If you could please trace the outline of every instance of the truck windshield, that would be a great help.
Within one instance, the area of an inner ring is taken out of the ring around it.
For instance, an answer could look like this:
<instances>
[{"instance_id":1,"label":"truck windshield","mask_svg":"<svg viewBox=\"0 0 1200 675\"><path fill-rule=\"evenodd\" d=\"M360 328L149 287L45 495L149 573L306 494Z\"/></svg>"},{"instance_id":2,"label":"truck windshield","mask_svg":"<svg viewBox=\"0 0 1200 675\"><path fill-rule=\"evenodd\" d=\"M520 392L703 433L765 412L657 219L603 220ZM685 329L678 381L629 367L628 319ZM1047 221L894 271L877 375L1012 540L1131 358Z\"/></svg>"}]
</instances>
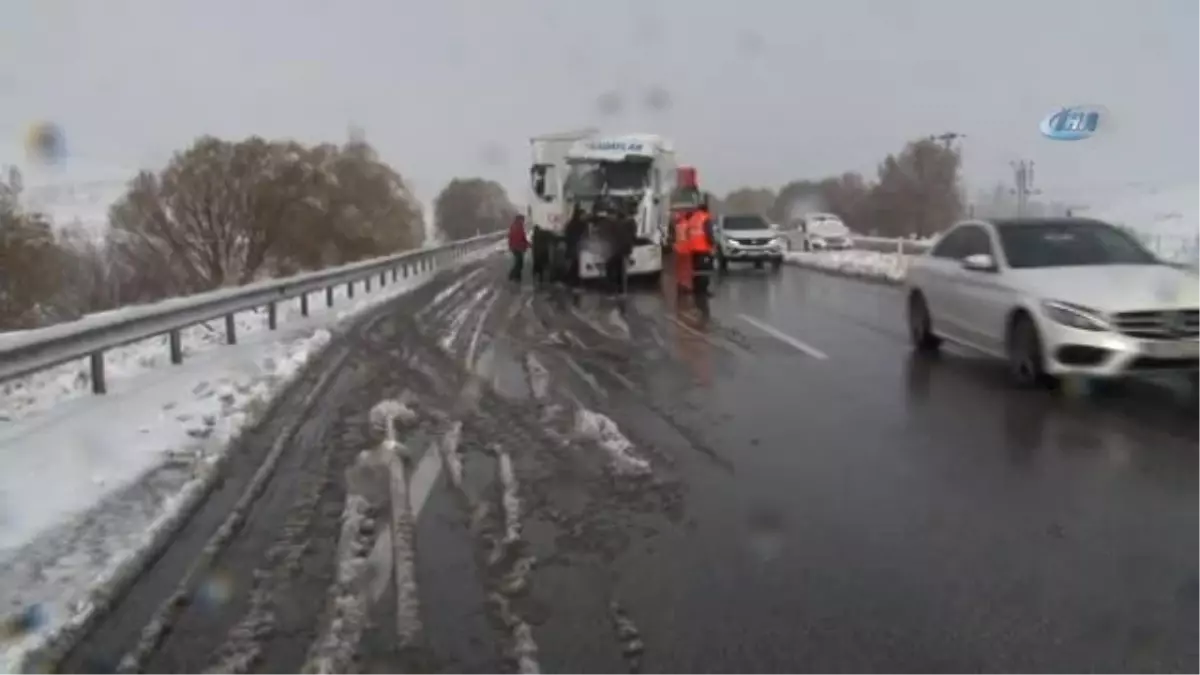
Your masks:
<instances>
[{"instance_id":1,"label":"truck windshield","mask_svg":"<svg viewBox=\"0 0 1200 675\"><path fill-rule=\"evenodd\" d=\"M566 181L568 194L579 196L594 196L606 191L618 191L641 190L647 188L650 164L646 162L584 162L572 164Z\"/></svg>"}]
</instances>

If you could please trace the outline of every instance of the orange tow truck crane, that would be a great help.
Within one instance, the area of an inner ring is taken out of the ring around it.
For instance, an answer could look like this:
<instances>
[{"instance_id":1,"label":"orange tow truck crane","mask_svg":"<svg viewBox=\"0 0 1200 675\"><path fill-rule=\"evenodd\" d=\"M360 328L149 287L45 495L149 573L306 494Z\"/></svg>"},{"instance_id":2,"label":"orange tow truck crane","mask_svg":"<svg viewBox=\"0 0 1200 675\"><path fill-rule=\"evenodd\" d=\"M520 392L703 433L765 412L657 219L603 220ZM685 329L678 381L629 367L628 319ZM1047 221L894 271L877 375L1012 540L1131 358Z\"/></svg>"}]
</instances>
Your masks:
<instances>
[{"instance_id":1,"label":"orange tow truck crane","mask_svg":"<svg viewBox=\"0 0 1200 675\"><path fill-rule=\"evenodd\" d=\"M681 166L677 168L676 187L672 195L671 206L671 216L669 220L667 235L662 242L664 254L672 254L674 250L675 234L675 225L679 219L687 216L698 207L703 199L703 195L698 186L697 171L694 166Z\"/></svg>"}]
</instances>

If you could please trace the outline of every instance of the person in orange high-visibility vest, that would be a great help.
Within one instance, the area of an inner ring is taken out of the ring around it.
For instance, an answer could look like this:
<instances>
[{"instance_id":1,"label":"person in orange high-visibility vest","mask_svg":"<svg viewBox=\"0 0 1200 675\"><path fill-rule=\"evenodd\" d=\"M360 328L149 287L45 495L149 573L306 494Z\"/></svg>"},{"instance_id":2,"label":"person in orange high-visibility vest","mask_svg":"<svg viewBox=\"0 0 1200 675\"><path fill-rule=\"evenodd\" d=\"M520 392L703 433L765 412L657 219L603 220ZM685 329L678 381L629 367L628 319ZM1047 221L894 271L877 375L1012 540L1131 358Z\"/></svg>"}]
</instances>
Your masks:
<instances>
[{"instance_id":1,"label":"person in orange high-visibility vest","mask_svg":"<svg viewBox=\"0 0 1200 675\"><path fill-rule=\"evenodd\" d=\"M689 285L694 293L708 295L709 291L708 283L712 268L713 245L711 229L711 220L706 201L701 203L698 208L687 216L685 229L687 240L686 248L689 252L692 281Z\"/></svg>"},{"instance_id":2,"label":"person in orange high-visibility vest","mask_svg":"<svg viewBox=\"0 0 1200 675\"><path fill-rule=\"evenodd\" d=\"M690 214L681 213L675 222L675 237L674 248L676 285L681 291L690 292L693 288L694 269L692 264L690 227L691 223Z\"/></svg>"}]
</instances>

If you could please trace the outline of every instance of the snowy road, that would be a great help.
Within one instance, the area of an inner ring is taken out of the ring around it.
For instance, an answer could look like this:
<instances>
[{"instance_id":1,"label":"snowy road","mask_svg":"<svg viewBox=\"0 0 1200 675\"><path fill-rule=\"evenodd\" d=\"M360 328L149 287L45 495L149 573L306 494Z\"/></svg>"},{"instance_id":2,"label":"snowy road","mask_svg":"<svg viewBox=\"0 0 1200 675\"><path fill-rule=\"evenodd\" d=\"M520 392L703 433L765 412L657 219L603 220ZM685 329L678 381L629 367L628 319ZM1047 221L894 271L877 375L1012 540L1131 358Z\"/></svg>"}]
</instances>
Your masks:
<instances>
[{"instance_id":1,"label":"snowy road","mask_svg":"<svg viewBox=\"0 0 1200 675\"><path fill-rule=\"evenodd\" d=\"M233 469L165 552L56 667L63 671L221 672L770 671L1197 671L1197 419L1195 409L1161 389L1132 386L1081 400L1009 389L1001 366L950 353L934 364L909 359L897 289L787 267L776 275L735 272L718 290L708 318L651 290L632 295L622 312L611 299L503 285L503 261L493 260L399 298L325 353L238 447Z\"/></svg>"}]
</instances>

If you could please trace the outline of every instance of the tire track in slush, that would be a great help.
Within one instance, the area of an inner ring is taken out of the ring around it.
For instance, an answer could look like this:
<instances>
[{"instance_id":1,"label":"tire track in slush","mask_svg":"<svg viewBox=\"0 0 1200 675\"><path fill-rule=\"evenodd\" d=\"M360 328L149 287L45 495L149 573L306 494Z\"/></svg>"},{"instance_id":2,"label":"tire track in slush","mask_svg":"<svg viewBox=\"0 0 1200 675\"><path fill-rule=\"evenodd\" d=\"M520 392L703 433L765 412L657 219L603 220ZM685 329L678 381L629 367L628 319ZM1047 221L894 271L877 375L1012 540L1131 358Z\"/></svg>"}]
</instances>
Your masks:
<instances>
[{"instance_id":1,"label":"tire track in slush","mask_svg":"<svg viewBox=\"0 0 1200 675\"><path fill-rule=\"evenodd\" d=\"M409 501L413 522L442 467L446 468L450 485L466 488L463 479L465 459L457 450L464 433L461 418L478 408L485 373L479 373L476 368L496 331L492 325L502 321L507 310L498 309L519 301L519 295L491 286L474 288L464 285L457 291L458 305L444 307L432 319L412 324L414 329L405 344L405 366L411 378L442 394L453 392L451 396L435 395L435 401L421 407L442 429L426 451L403 463L404 480L392 483L393 524L400 519L395 504ZM412 608L419 606L417 594L411 592L388 597L367 611L370 619L364 629L341 639L354 639L367 651L358 655L358 665L372 664L385 672L422 670L428 667L420 660L422 621ZM324 648L311 653L306 669L337 668L345 664L344 657L329 656L336 645L323 638ZM402 568L410 570L419 549L411 537L394 536L393 561L405 561ZM342 597L339 607L355 606L357 600L352 597ZM392 567L404 579L415 579L410 572L400 573L401 565ZM399 589L411 586L397 579L391 587ZM402 490L412 496L411 500L396 500ZM411 661L416 661L398 669L397 663ZM387 512L388 508L377 504L372 507ZM374 645L386 645L384 653ZM472 496L469 501L479 504Z\"/></svg>"},{"instance_id":2,"label":"tire track in slush","mask_svg":"<svg viewBox=\"0 0 1200 675\"><path fill-rule=\"evenodd\" d=\"M514 476L523 473L526 494L535 500L522 514L523 518L538 521L538 531L548 527L581 531L577 523L547 496L555 491L549 483L559 483L563 474L553 471L548 475L537 464L548 461L561 466L569 473L578 473L578 453L561 451L580 444L590 445L607 457L603 471L628 482L627 487L639 485L652 478L650 464L638 456L631 441L623 435L612 419L585 406L566 380L555 384L549 368L536 348L525 348L520 358L535 406L526 425L509 425L505 430L517 432L518 438L507 443L514 448L528 448L542 452L524 452L513 457L524 461L524 471L514 470ZM522 618L519 607L530 602L527 598L539 558L552 565L560 557L553 546L547 547L532 541L522 541L529 553L510 569L514 580L505 580L489 596L502 624L511 627L509 654L517 669L528 671L537 666L535 635ZM626 659L629 668L636 670L642 647L632 621L622 612L611 617L616 627L617 649ZM499 401L486 407L507 420L521 419L522 415L502 411L512 401ZM535 443L519 438L521 428L533 430L537 437ZM593 507L601 507L604 500L589 500ZM601 484L590 480L586 482L591 490ZM584 507L583 512L606 511ZM606 607L620 607L613 599ZM536 320L533 311L528 311L529 319ZM574 415L564 414L573 407ZM500 476L505 475L503 462ZM525 304L521 310L532 309Z\"/></svg>"},{"instance_id":3,"label":"tire track in slush","mask_svg":"<svg viewBox=\"0 0 1200 675\"><path fill-rule=\"evenodd\" d=\"M356 662L395 661L396 655L410 654L421 646L423 627L415 568L418 551L414 536L415 521L447 457L453 457L462 426L446 416L446 411L472 407L462 398L472 396L472 378L463 376L477 348L481 327L487 322L500 295L493 286L466 283L459 287L452 300L447 300L431 320L414 324L407 344L406 365L413 380L424 380L428 388L438 392L459 390L454 398L437 397L424 406L431 419L440 419L443 430L421 455L406 451L385 462L388 485L386 503L375 503L372 507L381 513L390 513L391 568L394 574L390 586L395 592L387 601L370 603L359 596L342 596L336 607L347 608L363 602L368 608L352 611L348 616L352 625L363 617L379 616L379 611L391 607L392 611L342 637L340 642L353 641ZM310 655L307 669L345 669L347 648L333 640L334 657L319 657L320 649ZM426 358L434 350L455 362L459 361L460 333L473 317L477 325L466 345L465 360L455 370ZM396 652L391 657L361 653L365 630L384 632L379 641L388 644ZM346 630L335 614L329 625L329 631ZM450 482L461 475L461 465L450 469ZM317 644L326 644L325 653L330 654L329 637ZM350 556L361 556L362 551L352 547ZM388 586L381 580L377 588Z\"/></svg>"},{"instance_id":4,"label":"tire track in slush","mask_svg":"<svg viewBox=\"0 0 1200 675\"><path fill-rule=\"evenodd\" d=\"M537 673L536 646L532 640L532 630L512 605L511 598L523 590L534 561L520 554L521 540L520 488L510 451L479 420L489 419L494 395L485 381L490 377L489 354L494 342L502 338L506 327L524 299L519 293L501 289L485 301L484 289L476 291L471 306L448 316L450 326L423 326L427 339L414 349L414 356L426 365L418 371L448 374L459 392L452 406L453 414L437 449L448 476L448 484L473 526L476 556L486 576L488 611L504 630L503 641L517 671ZM475 306L474 326L467 340L447 339L448 335L457 334L468 322ZM483 490L473 489L471 477L484 480ZM495 469L489 473L477 458L487 458ZM481 499L486 493L495 495L494 501ZM490 475L492 488L485 486Z\"/></svg>"},{"instance_id":5,"label":"tire track in slush","mask_svg":"<svg viewBox=\"0 0 1200 675\"><path fill-rule=\"evenodd\" d=\"M281 640L274 639L275 615L269 606L284 597L269 585L270 572L263 568L252 576L253 591L241 627L235 626L226 637L227 642L216 651L226 657L227 663L214 665L215 670L225 671L225 665L240 668L252 668L264 648L273 647L278 660L280 650L286 663L288 636L282 636ZM220 627L220 616L210 617L204 612L184 614L189 620L176 626L175 635L185 636L184 644L160 650L159 656L146 665L151 670L189 670L195 668L195 659L204 657L206 651L199 645L188 645L190 634L211 635ZM270 536L269 532L274 526L268 521L261 522L259 528L242 536L239 545L242 550L233 547L224 556L228 561L224 566L231 569L238 566L235 561L269 559L273 550L295 550L297 556L302 556L306 547L303 542L291 542L285 539L295 531L285 527L282 533L284 540L264 553L257 542ZM313 447L308 454L315 455L316 466L308 467L299 473L303 482L310 477L319 485L314 489L324 491L321 486L328 487L330 456L346 454L335 446L322 452ZM293 503L295 490L280 484L275 489L279 494L274 499L277 508L304 522L312 518L303 512L310 511L303 495ZM363 368L377 356L369 340L355 351L356 366ZM381 312L365 325L362 333L369 333L388 315ZM235 596L225 601L231 611L237 611L246 600ZM270 500L260 500L260 519L269 518ZM305 604L303 600L294 600L287 603L293 611L289 622L296 626L294 617L297 604ZM310 562L308 572L323 573L322 565ZM329 399L336 402L344 397L332 394ZM304 623L299 623L302 632L310 632ZM384 365L387 361L375 361L372 366ZM179 653L184 654L188 660L179 661ZM310 446L317 438L301 446ZM229 638L235 642L232 646L228 645Z\"/></svg>"},{"instance_id":6,"label":"tire track in slush","mask_svg":"<svg viewBox=\"0 0 1200 675\"><path fill-rule=\"evenodd\" d=\"M330 419L310 412L319 404L325 414L335 410L341 396L327 396L326 385L340 390L359 377L345 366L350 355L371 360L373 350L360 344L383 320L412 313L390 311L396 307L419 307L444 285L456 282L454 275L432 282L373 311L352 327L349 335L335 339L329 349L337 356L321 358L322 370L314 375L318 382L306 388L300 380L295 386L303 396L302 405L286 407L287 393L268 412L258 426L237 442L246 446L273 429L273 439L249 483L243 487L222 520L214 522L209 512L218 512L224 502L210 498L199 507L205 518L191 517L165 551L149 565L155 576L142 575L115 603L109 615L94 626L52 668L74 672L117 668L121 670L198 671L203 661L215 657L214 670L250 670L258 664L254 644L270 634L270 623L279 615L274 606L281 596L307 595L303 592L287 593L292 584L303 581L310 586L308 565L298 571L298 560L319 555L326 546L319 532L312 531L317 504L329 496L329 487L341 481L329 478L328 453L284 452L299 429L308 423L316 425L299 444L303 449L319 442ZM248 578L241 596L228 596L220 581L216 561L230 556L232 578ZM290 474L299 471L302 479L285 487L276 479L285 460ZM196 555L181 559L177 546L203 541ZM258 537L255 544L244 530L249 525L257 531L272 528L276 536ZM187 562L173 586L162 583L179 562ZM489 268L484 264L460 273L476 279ZM270 421L283 415L283 428L272 428ZM293 621L301 628L312 619L303 615ZM209 527L213 528L207 540L194 537ZM261 505L265 495L275 494L273 505ZM176 625L181 617L190 617L191 627ZM156 592L167 599L151 608ZM294 644L296 637L284 636L277 642ZM293 670L300 662L298 657L282 670ZM258 520L278 517L272 527ZM287 571L299 573L299 578L288 579ZM316 554L307 542L318 542ZM309 479L309 472L326 477ZM148 618L144 623L138 617L143 611ZM243 549L233 554L231 545ZM162 558L169 566L158 566Z\"/></svg>"}]
</instances>

